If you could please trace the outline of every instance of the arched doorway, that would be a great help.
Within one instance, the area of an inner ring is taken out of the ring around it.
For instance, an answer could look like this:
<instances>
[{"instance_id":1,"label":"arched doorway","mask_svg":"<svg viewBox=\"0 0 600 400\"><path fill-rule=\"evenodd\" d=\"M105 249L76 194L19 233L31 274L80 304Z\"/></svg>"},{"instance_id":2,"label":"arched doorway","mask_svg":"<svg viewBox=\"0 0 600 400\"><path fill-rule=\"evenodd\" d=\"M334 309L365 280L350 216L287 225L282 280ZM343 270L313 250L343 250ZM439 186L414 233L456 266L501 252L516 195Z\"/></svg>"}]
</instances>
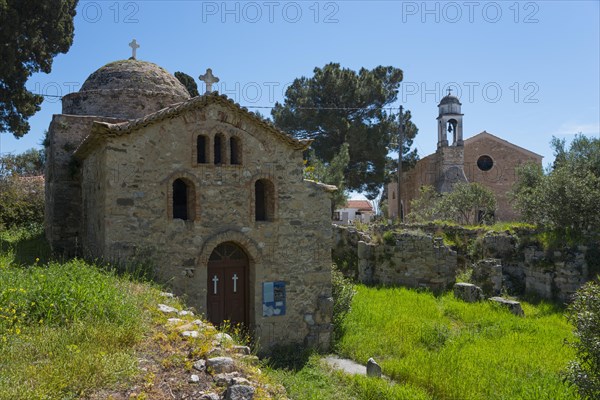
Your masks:
<instances>
[{"instance_id":1,"label":"arched doorway","mask_svg":"<svg viewBox=\"0 0 600 400\"><path fill-rule=\"evenodd\" d=\"M247 324L248 312L248 278L249 260L243 249L233 242L226 242L217 246L211 254L208 262L207 285L207 317L211 323L218 325L227 319L232 325L239 324Z\"/></svg>"}]
</instances>

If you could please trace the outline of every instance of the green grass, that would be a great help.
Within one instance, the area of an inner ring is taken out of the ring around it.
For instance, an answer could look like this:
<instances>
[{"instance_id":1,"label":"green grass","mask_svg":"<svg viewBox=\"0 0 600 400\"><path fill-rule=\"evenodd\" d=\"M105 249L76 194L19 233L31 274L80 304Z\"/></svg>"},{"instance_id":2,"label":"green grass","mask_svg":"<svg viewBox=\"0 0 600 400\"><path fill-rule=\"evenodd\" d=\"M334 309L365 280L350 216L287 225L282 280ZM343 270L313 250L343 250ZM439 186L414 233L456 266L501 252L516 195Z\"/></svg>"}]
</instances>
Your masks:
<instances>
[{"instance_id":1,"label":"green grass","mask_svg":"<svg viewBox=\"0 0 600 400\"><path fill-rule=\"evenodd\" d=\"M2 248L0 258L0 399L69 399L84 396L96 390L125 384L139 374L134 347L142 341L152 322L151 306L164 301L155 287L137 282L77 259L61 263L53 261L45 262L41 259L50 253L34 252L47 248L38 232L13 232L0 233ZM29 264L22 260L32 260Z\"/></svg>"},{"instance_id":2,"label":"green grass","mask_svg":"<svg viewBox=\"0 0 600 400\"><path fill-rule=\"evenodd\" d=\"M339 371L333 371L321 361L321 357L315 354L310 357L304 366L297 370L267 368L266 370L269 375L283 383L290 398L297 400L370 400L390 399L401 400L426 400L430 398L426 392L409 385L390 384L384 380L368 378L366 376L348 375Z\"/></svg>"},{"instance_id":3,"label":"green grass","mask_svg":"<svg viewBox=\"0 0 600 400\"><path fill-rule=\"evenodd\" d=\"M384 372L396 382L425 390L434 399L577 399L575 391L562 383L560 373L574 356L572 349L563 343L572 338L571 327L562 315L562 310L550 304L542 303L535 306L523 303L526 318L517 317L487 302L469 304L456 300L450 293L440 297L401 288L372 288L358 286L351 310L344 322L345 334L338 343L339 353L362 363L372 356L380 363Z\"/></svg>"}]
</instances>

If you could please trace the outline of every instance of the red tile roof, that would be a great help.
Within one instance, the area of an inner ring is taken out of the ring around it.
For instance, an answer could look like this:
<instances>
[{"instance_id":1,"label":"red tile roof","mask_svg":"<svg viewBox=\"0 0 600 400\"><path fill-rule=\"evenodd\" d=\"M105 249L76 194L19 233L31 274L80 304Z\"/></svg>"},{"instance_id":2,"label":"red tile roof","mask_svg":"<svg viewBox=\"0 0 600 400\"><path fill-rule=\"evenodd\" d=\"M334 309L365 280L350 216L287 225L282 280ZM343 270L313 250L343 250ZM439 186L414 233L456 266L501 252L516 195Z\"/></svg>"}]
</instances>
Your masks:
<instances>
[{"instance_id":1,"label":"red tile roof","mask_svg":"<svg viewBox=\"0 0 600 400\"><path fill-rule=\"evenodd\" d=\"M373 208L371 204L368 200L348 200L347 205L346 203L346 208L355 208L359 210L360 211L373 211Z\"/></svg>"}]
</instances>

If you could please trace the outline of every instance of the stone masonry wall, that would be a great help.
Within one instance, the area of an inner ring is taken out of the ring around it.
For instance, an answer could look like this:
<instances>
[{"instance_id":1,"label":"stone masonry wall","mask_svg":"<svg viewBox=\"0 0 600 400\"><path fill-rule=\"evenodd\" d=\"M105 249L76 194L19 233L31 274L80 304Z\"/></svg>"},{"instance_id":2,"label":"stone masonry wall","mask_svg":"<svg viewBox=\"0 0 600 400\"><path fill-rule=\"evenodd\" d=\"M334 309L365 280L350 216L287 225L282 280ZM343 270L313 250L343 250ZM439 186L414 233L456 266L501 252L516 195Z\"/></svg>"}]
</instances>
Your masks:
<instances>
[{"instance_id":1,"label":"stone masonry wall","mask_svg":"<svg viewBox=\"0 0 600 400\"><path fill-rule=\"evenodd\" d=\"M161 121L125 135L109 138L106 144L84 160L84 197L95 196L92 186L99 184L104 194L101 207L104 211L86 214L86 235L84 242L87 252L115 260L153 260L160 280L169 284L178 295L185 294L189 302L201 313L206 312L207 284L207 262L214 248L225 241L234 242L244 249L250 260L249 276L250 324L255 328L263 350L274 344L303 342L327 349L330 340L332 303L331 294L331 250L330 198L321 185L302 180L302 150L295 150L244 117L216 104L192 110L178 117ZM194 154L197 134L207 135L212 145L216 133L223 134L227 157L230 136L242 140L242 165L219 164L197 164ZM196 217L187 221L168 217L173 180L183 178L194 186ZM286 315L265 317L262 308L262 282L284 280L286 284ZM254 185L259 178L273 182L275 203L274 218L270 221L254 221ZM103 218L104 230L96 228L96 218ZM96 170L102 175L97 177L87 176Z\"/></svg>"},{"instance_id":2,"label":"stone masonry wall","mask_svg":"<svg viewBox=\"0 0 600 400\"><path fill-rule=\"evenodd\" d=\"M358 281L371 284L397 285L411 287L429 287L435 290L442 290L454 282L456 270L472 264L473 269L472 282L482 287L487 295L497 295L503 291L516 295L531 293L546 299L568 301L576 290L594 276L588 263L588 247L582 246L556 251L544 251L535 240L536 230L516 229L515 233L503 232L485 232L485 226L478 230L467 229L457 226L441 226L430 224L418 225L388 226L371 226L370 235L352 228L335 226L334 259L339 266L344 254L348 260L356 259ZM459 239L464 243L454 252L441 244L442 238L436 238L440 233ZM371 237L388 238L375 244ZM405 233L389 235L403 229Z\"/></svg>"},{"instance_id":3,"label":"stone masonry wall","mask_svg":"<svg viewBox=\"0 0 600 400\"><path fill-rule=\"evenodd\" d=\"M81 187L77 164L72 155L74 150L89 133L93 121L118 122L123 121L111 118L83 117L64 115L55 115L49 127L46 148L45 191L46 195L45 210L45 228L46 236L54 252L58 254L74 255L80 253L81 248L82 218Z\"/></svg>"},{"instance_id":4,"label":"stone masonry wall","mask_svg":"<svg viewBox=\"0 0 600 400\"><path fill-rule=\"evenodd\" d=\"M358 242L356 248L358 263L358 281L368 284L397 285L416 288L425 287L437 292L447 289L455 282L457 253L444 245L440 239L435 239L430 235L407 232L385 235L384 243L377 243L362 241ZM335 225L336 237L344 243L353 243L346 237L355 235L352 229Z\"/></svg>"},{"instance_id":5,"label":"stone masonry wall","mask_svg":"<svg viewBox=\"0 0 600 400\"><path fill-rule=\"evenodd\" d=\"M508 194L512 189L514 184L517 180L516 169L519 165L529 162L534 162L541 163L541 159L529 153L522 151L516 151L513 145L507 144L503 144L500 140L486 139L480 139L465 143L465 163L464 170L469 182L476 182L480 183L493 192L497 200L498 204L496 219L503 221L518 220L518 213L512 206ZM481 155L486 155L492 158L494 163L492 167L489 171L483 171L477 167L477 160Z\"/></svg>"}]
</instances>

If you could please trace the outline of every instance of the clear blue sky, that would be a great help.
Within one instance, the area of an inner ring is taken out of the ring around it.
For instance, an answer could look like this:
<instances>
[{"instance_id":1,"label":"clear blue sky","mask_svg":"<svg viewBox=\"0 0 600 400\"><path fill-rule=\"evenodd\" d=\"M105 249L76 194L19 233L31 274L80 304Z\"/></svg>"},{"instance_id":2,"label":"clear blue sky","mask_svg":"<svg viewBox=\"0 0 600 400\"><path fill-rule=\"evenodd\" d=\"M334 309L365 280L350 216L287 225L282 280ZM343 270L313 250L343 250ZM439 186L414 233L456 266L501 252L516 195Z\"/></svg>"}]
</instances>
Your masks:
<instances>
[{"instance_id":1,"label":"clear blue sky","mask_svg":"<svg viewBox=\"0 0 600 400\"><path fill-rule=\"evenodd\" d=\"M259 1L255 2L189 1L92 1L80 0L75 25L75 40L69 52L55 58L52 73L34 75L27 84L32 91L49 95L63 95L79 88L91 73L108 62L129 57L131 53L128 43L135 37L139 43L138 59L154 62L171 72L182 71L196 78L210 66L221 81L216 88L243 105L268 107L282 100L285 87L296 77L312 75L313 68L333 61L353 69L392 65L405 71L398 103L411 110L420 133L414 143L422 157L435 150L437 105L448 84L457 83L463 107L465 138L485 130L544 156L546 165L553 159L549 142L552 136L568 138L579 132L596 137L600 135L600 10L598 1L459 1L455 2L419 1ZM62 112L58 98L47 97L40 112L30 119L32 131L19 141L4 133L0 134L0 153L19 152L38 146L53 114ZM270 115L270 110L262 109L263 114Z\"/></svg>"}]
</instances>

